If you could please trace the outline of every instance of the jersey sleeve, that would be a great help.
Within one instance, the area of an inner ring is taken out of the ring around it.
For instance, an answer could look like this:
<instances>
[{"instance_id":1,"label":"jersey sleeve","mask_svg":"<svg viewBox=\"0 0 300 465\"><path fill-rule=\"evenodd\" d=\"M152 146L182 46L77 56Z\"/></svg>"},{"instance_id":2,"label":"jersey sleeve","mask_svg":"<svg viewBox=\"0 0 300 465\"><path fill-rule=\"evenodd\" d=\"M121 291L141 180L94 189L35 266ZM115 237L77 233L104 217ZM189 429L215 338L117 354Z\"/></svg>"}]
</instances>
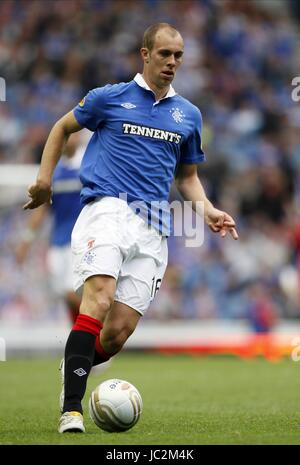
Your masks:
<instances>
[{"instance_id":1,"label":"jersey sleeve","mask_svg":"<svg viewBox=\"0 0 300 465\"><path fill-rule=\"evenodd\" d=\"M104 121L105 117L107 97L107 86L103 87L96 88L88 92L88 93L78 104L73 110L74 115L79 124L84 127L92 131L96 130L100 123Z\"/></svg>"},{"instance_id":2,"label":"jersey sleeve","mask_svg":"<svg viewBox=\"0 0 300 465\"><path fill-rule=\"evenodd\" d=\"M193 130L181 147L181 152L180 156L179 163L188 164L197 164L203 161L205 161L205 157L204 153L202 149L202 141L201 137L202 127L202 117L200 111L197 109L195 116L195 122Z\"/></svg>"}]
</instances>

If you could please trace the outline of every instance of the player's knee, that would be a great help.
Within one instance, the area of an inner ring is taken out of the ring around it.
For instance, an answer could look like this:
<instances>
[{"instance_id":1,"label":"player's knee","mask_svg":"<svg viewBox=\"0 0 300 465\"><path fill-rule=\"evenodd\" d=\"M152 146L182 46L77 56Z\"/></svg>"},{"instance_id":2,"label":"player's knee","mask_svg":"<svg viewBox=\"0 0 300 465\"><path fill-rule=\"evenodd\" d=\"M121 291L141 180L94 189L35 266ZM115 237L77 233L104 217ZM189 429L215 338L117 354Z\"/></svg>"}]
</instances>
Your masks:
<instances>
[{"instance_id":1,"label":"player's knee","mask_svg":"<svg viewBox=\"0 0 300 465\"><path fill-rule=\"evenodd\" d=\"M103 292L103 290L99 291L95 294L96 306L98 308L100 312L104 312L107 313L107 312L110 308L112 305L114 300L112 295L108 294L110 293Z\"/></svg>"},{"instance_id":2,"label":"player's knee","mask_svg":"<svg viewBox=\"0 0 300 465\"><path fill-rule=\"evenodd\" d=\"M93 299L90 300L90 304L88 307L84 306L88 309L84 312L91 314L89 315L101 321L103 321L113 302L113 300L108 296L100 292L95 295Z\"/></svg>"},{"instance_id":3,"label":"player's knee","mask_svg":"<svg viewBox=\"0 0 300 465\"><path fill-rule=\"evenodd\" d=\"M92 292L86 293L83 297L82 302L80 308L80 313L84 313L89 315L101 321L103 321L113 302L114 295L112 295L104 289L99 289Z\"/></svg>"}]
</instances>

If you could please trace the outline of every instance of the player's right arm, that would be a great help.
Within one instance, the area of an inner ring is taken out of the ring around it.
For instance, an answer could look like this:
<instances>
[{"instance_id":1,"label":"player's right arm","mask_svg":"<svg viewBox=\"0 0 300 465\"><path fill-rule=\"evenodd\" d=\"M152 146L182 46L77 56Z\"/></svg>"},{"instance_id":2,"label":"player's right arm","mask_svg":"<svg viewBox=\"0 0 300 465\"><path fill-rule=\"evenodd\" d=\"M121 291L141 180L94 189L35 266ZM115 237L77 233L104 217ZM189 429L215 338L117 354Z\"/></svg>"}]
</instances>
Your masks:
<instances>
[{"instance_id":1,"label":"player's right arm","mask_svg":"<svg viewBox=\"0 0 300 465\"><path fill-rule=\"evenodd\" d=\"M68 139L71 134L80 130L83 128L77 121L72 110L55 123L50 132L43 151L39 172L35 183L29 187L28 192L30 199L23 207L23 209L34 209L45 203L51 203L51 186L53 173L56 166L63 151L63 148Z\"/></svg>"}]
</instances>

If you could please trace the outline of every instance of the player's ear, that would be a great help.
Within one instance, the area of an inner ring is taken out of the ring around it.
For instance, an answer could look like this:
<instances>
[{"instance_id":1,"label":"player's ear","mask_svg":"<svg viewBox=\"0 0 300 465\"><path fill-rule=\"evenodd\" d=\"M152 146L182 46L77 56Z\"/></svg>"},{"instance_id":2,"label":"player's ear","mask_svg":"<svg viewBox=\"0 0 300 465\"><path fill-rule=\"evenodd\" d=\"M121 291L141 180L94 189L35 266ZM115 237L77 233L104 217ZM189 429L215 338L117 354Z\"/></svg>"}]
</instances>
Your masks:
<instances>
[{"instance_id":1,"label":"player's ear","mask_svg":"<svg viewBox=\"0 0 300 465\"><path fill-rule=\"evenodd\" d=\"M140 49L140 51L142 58L144 62L145 63L149 63L149 59L150 55L148 48L144 48L144 47Z\"/></svg>"}]
</instances>

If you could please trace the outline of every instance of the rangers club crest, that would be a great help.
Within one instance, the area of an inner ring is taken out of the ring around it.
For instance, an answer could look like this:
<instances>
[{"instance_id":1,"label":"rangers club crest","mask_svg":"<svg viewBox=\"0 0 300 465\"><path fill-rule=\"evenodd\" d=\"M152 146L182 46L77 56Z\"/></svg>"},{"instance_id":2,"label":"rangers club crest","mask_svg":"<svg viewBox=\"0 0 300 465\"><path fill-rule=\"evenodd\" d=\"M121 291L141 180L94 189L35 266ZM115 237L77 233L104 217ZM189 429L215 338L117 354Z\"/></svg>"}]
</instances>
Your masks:
<instances>
[{"instance_id":1,"label":"rangers club crest","mask_svg":"<svg viewBox=\"0 0 300 465\"><path fill-rule=\"evenodd\" d=\"M182 123L185 116L185 115L177 106L176 108L172 108L170 111L171 114L176 123Z\"/></svg>"}]
</instances>

